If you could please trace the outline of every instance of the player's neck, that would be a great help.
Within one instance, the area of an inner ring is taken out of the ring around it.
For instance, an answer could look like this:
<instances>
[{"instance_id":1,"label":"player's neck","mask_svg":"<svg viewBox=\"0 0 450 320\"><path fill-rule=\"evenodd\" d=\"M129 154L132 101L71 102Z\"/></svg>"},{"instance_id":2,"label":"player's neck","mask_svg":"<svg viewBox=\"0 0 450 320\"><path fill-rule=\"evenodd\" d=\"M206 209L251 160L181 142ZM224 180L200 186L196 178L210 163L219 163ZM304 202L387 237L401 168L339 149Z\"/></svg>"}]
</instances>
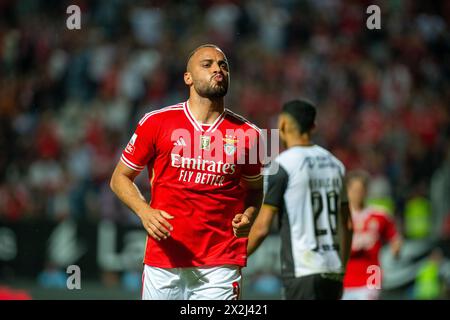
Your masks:
<instances>
[{"instance_id":1,"label":"player's neck","mask_svg":"<svg viewBox=\"0 0 450 320\"><path fill-rule=\"evenodd\" d=\"M289 148L297 146L307 147L315 145L313 144L309 136L305 135L299 135L301 136L296 136L286 140L286 147Z\"/></svg>"},{"instance_id":2,"label":"player's neck","mask_svg":"<svg viewBox=\"0 0 450 320\"><path fill-rule=\"evenodd\" d=\"M198 96L191 96L188 101L188 106L191 113L194 117L197 122L204 124L209 124L213 123L220 115L224 110L224 99L222 98L212 100Z\"/></svg>"},{"instance_id":3,"label":"player's neck","mask_svg":"<svg viewBox=\"0 0 450 320\"><path fill-rule=\"evenodd\" d=\"M358 205L353 204L352 206L351 204L351 212L354 213L359 213L363 211L364 209L364 204Z\"/></svg>"}]
</instances>

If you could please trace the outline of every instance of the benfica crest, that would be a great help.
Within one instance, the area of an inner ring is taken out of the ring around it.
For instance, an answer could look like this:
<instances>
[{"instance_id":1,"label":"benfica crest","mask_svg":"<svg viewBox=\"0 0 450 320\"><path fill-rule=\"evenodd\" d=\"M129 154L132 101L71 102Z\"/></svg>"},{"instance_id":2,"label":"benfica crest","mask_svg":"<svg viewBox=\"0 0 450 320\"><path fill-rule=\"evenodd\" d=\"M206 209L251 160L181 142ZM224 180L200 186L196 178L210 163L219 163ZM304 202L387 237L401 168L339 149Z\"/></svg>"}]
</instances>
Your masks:
<instances>
[{"instance_id":1,"label":"benfica crest","mask_svg":"<svg viewBox=\"0 0 450 320\"><path fill-rule=\"evenodd\" d=\"M224 150L226 154L230 156L234 154L236 150L236 146L234 145L229 144L225 144L224 146Z\"/></svg>"},{"instance_id":2,"label":"benfica crest","mask_svg":"<svg viewBox=\"0 0 450 320\"><path fill-rule=\"evenodd\" d=\"M239 142L238 141L238 140L231 136L226 135L224 139L222 140L225 142L224 147L224 152L229 156L233 155L236 151L236 147L235 143Z\"/></svg>"}]
</instances>

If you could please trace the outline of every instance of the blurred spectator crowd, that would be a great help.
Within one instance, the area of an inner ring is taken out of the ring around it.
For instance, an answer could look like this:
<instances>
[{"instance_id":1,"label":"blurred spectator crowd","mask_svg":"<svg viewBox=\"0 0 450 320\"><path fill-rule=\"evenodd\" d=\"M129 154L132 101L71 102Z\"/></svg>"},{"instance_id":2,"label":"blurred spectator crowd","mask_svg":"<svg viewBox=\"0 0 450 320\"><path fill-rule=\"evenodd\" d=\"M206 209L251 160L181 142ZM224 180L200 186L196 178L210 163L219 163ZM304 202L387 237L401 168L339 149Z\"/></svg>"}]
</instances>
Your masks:
<instances>
[{"instance_id":1,"label":"blurred spectator crowd","mask_svg":"<svg viewBox=\"0 0 450 320\"><path fill-rule=\"evenodd\" d=\"M15 220L40 218L58 220L68 217L91 220L110 219L119 223L135 223L136 219L109 191L109 177L138 121L146 112L185 100L188 94L182 78L188 53L200 43L214 43L223 48L231 64L231 85L226 104L233 110L244 115L262 128L275 128L277 113L285 100L300 97L309 98L318 105L318 128L314 141L334 152L349 169L364 168L373 175L371 197L392 199L394 213L400 218L408 200L417 197L434 200L443 222L449 212L450 146L449 142L450 68L450 1L380 1L382 30L367 30L366 25L368 1L310 0L188 1L132 1L118 0L70 1L0 0L0 219ZM66 7L76 3L82 11L80 30L68 30ZM139 183L148 196L148 187L145 175L140 175Z\"/></svg>"}]
</instances>

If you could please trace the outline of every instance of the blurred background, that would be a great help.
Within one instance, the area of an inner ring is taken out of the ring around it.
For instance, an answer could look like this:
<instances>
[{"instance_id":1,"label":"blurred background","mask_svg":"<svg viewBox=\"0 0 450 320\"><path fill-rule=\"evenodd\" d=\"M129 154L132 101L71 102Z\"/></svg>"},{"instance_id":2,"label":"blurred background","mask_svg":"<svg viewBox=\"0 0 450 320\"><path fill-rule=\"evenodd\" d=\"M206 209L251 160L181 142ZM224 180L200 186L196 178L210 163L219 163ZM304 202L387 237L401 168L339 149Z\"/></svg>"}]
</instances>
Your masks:
<instances>
[{"instance_id":1,"label":"blurred background","mask_svg":"<svg viewBox=\"0 0 450 320\"><path fill-rule=\"evenodd\" d=\"M109 188L109 177L139 119L147 112L188 99L188 92L182 77L188 52L202 43L215 43L227 53L231 69L231 86L226 101L229 108L245 116L262 128L276 128L276 115L284 101L304 96L318 105L318 129L313 141L332 151L350 169L366 169L372 176L369 193L370 202L391 214L406 241L399 260L392 259L385 249L381 254L384 299L450 299L450 33L450 1L375 1L306 0L138 1L115 0L73 1L0 0L0 298L63 299L139 299L145 234L138 219L116 199ZM279 238L274 227L273 233L250 260L244 274L243 298L248 299L279 299L281 284L279 277ZM375 3L381 7L381 30L368 30L366 7ZM68 30L66 8L74 3L81 8L81 30ZM81 270L81 290L67 290L68 265L79 265ZM142 191L149 198L149 186L144 172L137 181Z\"/></svg>"}]
</instances>

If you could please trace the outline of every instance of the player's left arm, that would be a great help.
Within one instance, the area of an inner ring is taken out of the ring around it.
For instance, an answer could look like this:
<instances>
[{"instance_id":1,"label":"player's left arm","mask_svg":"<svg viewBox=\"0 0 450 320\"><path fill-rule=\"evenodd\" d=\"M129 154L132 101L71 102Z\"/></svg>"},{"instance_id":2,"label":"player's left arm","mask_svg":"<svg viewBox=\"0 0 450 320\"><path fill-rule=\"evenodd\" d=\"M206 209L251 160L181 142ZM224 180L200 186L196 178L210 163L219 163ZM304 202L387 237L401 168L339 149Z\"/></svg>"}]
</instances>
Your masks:
<instances>
[{"instance_id":1,"label":"player's left arm","mask_svg":"<svg viewBox=\"0 0 450 320\"><path fill-rule=\"evenodd\" d=\"M233 232L236 237L248 237L252 225L260 209L263 198L263 178L261 174L262 168L264 161L261 157L260 149L264 144L259 131L252 128L247 131L246 136L241 138L248 141L248 148L246 151L246 161L242 169L240 183L246 191L246 195L244 200L245 206L244 212L236 214L232 221Z\"/></svg>"},{"instance_id":2,"label":"player's left arm","mask_svg":"<svg viewBox=\"0 0 450 320\"><path fill-rule=\"evenodd\" d=\"M245 179L241 179L241 183L247 191L245 199L245 212L236 214L232 221L232 224L234 235L239 238L242 237L248 237L251 228L253 224L260 209L263 197L263 181L262 176L257 177L257 178L250 181Z\"/></svg>"},{"instance_id":3,"label":"player's left arm","mask_svg":"<svg viewBox=\"0 0 450 320\"><path fill-rule=\"evenodd\" d=\"M391 252L393 256L393 257L398 258L400 254L401 249L403 242L403 240L401 236L397 235L394 239L391 240L390 244Z\"/></svg>"},{"instance_id":4,"label":"player's left arm","mask_svg":"<svg viewBox=\"0 0 450 320\"><path fill-rule=\"evenodd\" d=\"M385 221L385 225L383 237L384 237L384 241L388 241L389 242L392 255L396 258L399 257L400 252L403 242L403 240L397 229L395 222L395 220L390 217L386 216Z\"/></svg>"}]
</instances>

